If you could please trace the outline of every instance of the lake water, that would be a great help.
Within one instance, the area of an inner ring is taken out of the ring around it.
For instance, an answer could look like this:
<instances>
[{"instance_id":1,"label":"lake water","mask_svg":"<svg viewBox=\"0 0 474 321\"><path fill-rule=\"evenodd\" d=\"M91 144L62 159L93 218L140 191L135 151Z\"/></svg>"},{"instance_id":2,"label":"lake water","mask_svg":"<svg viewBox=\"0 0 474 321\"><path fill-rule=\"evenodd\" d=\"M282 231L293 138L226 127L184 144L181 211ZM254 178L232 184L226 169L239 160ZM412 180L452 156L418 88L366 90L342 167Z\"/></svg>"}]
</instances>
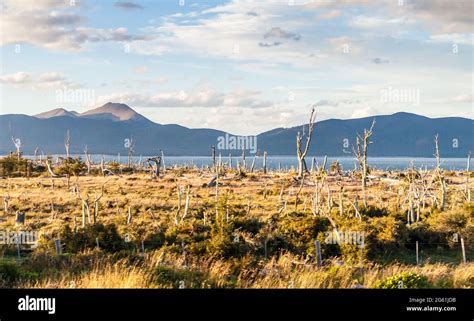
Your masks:
<instances>
[{"instance_id":1,"label":"lake water","mask_svg":"<svg viewBox=\"0 0 474 321\"><path fill-rule=\"evenodd\" d=\"M379 169L388 170L403 170L411 166L412 161L415 167L421 167L434 168L436 164L435 158L386 157L368 157L369 166ZM165 156L164 162L167 167L175 165L183 166L184 165L201 167L212 165L212 158L207 156ZM277 169L280 167L283 169L297 168L297 160L295 156L269 156L267 159L267 167L270 169ZM441 167L447 170L465 170L467 165L467 158L443 158ZM344 171L354 169L356 162L353 157L328 157L327 164L327 169L333 160L338 160L342 166ZM117 156L104 155L105 162L114 161L119 161L124 165L128 161L126 155ZM257 169L263 167L263 157L261 156L256 158L255 167ZM146 161L147 156L133 156L133 162L136 163ZM251 166L253 160L253 156L247 156L245 161L247 168ZM99 163L103 155L92 155L92 162ZM241 157L232 157L232 164L234 168L239 160L241 163ZM321 166L325 157L316 157L316 163ZM229 157L222 157L222 163L228 163ZM306 158L308 167L311 167L311 157ZM53 159L58 156L54 154ZM84 155L76 155L82 157Z\"/></svg>"}]
</instances>

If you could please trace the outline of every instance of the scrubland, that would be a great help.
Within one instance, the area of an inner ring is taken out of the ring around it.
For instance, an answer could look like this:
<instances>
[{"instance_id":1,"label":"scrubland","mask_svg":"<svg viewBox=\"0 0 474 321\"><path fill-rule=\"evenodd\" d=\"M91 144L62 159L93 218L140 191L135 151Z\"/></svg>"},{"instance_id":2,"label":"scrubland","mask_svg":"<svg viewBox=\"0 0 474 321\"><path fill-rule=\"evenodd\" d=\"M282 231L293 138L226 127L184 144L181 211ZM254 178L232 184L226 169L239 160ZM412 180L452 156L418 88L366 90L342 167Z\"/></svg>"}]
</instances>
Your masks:
<instances>
[{"instance_id":1,"label":"scrubland","mask_svg":"<svg viewBox=\"0 0 474 321\"><path fill-rule=\"evenodd\" d=\"M334 163L328 170L318 169L298 178L294 171L271 171L253 170L174 167L162 170L157 178L143 168L116 170L114 175L103 175L95 168L87 174L81 169L71 175L53 176L45 170L29 173L29 177L6 175L0 180L0 195L5 202L0 215L0 231L36 231L39 236L36 246L8 244L0 246L0 283L1 287L72 288L430 288L474 288L473 238L474 232L474 205L470 198L473 173L468 171L443 171L441 180L435 170L369 171L365 201L358 171L341 172ZM25 222L16 222L18 214L25 214ZM321 260L319 264L316 241L319 241ZM55 239L60 241L61 252L55 246ZM464 245L466 262L462 253L461 240ZM341 240L334 235L346 235ZM418 243L418 263L416 253Z\"/></svg>"}]
</instances>

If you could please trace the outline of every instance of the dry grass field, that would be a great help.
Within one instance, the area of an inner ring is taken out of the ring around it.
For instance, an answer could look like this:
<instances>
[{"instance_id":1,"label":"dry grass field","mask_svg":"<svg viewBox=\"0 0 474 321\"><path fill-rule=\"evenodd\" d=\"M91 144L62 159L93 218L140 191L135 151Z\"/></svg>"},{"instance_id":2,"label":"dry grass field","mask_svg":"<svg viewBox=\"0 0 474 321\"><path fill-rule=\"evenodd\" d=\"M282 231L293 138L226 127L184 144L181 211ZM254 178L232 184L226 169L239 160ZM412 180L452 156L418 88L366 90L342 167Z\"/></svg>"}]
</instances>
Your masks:
<instances>
[{"instance_id":1,"label":"dry grass field","mask_svg":"<svg viewBox=\"0 0 474 321\"><path fill-rule=\"evenodd\" d=\"M0 283L2 287L75 288L353 288L433 287L474 288L473 245L471 241L474 234L474 207L469 195L473 187L472 171L443 172L444 195L436 171L407 170L403 172L372 171L368 174L365 206L358 172L339 172L332 165L330 170L313 171L300 178L292 171L248 171L220 168L218 178L212 182L217 172L208 168L168 168L156 178L144 170L105 176L95 173L73 175L69 180L65 177L52 177L47 171L28 177L3 177L0 181L0 196L5 201L0 216L0 230L7 231L25 230L39 232L37 247L11 244L0 246ZM18 215L25 213L25 223L15 221ZM461 242L465 249L466 264L463 260ZM61 243L61 253L55 246L55 240ZM321 259L318 264L318 245ZM416 251L418 245L418 265Z\"/></svg>"}]
</instances>

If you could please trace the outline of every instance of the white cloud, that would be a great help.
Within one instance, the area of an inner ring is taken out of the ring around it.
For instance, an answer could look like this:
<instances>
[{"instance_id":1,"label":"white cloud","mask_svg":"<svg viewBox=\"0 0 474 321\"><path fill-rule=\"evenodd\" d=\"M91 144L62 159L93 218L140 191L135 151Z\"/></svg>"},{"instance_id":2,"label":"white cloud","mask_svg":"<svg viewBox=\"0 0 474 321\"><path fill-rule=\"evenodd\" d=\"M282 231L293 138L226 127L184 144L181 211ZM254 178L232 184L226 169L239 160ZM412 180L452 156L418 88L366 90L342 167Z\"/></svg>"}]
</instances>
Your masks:
<instances>
[{"instance_id":1,"label":"white cloud","mask_svg":"<svg viewBox=\"0 0 474 321\"><path fill-rule=\"evenodd\" d=\"M408 22L406 18L402 17L398 18L389 19L385 17L377 17L365 16L361 15L353 18L353 19L350 23L352 26L360 28L380 28L389 26L392 27L394 26L397 27L401 24Z\"/></svg>"},{"instance_id":2,"label":"white cloud","mask_svg":"<svg viewBox=\"0 0 474 321\"><path fill-rule=\"evenodd\" d=\"M431 35L430 38L429 42L438 43L453 43L457 44L474 45L474 34L472 33L461 34L459 33L450 33L452 34L447 34Z\"/></svg>"},{"instance_id":3,"label":"white cloud","mask_svg":"<svg viewBox=\"0 0 474 321\"><path fill-rule=\"evenodd\" d=\"M372 107L365 107L358 109L354 110L350 118L362 118L371 116L379 114L379 112L376 108Z\"/></svg>"},{"instance_id":4,"label":"white cloud","mask_svg":"<svg viewBox=\"0 0 474 321\"><path fill-rule=\"evenodd\" d=\"M17 72L17 73L5 75L0 77L0 82L7 84L22 84L26 83L31 82L31 74L26 72Z\"/></svg>"},{"instance_id":5,"label":"white cloud","mask_svg":"<svg viewBox=\"0 0 474 321\"><path fill-rule=\"evenodd\" d=\"M131 47L132 52L147 55L161 55L165 53L185 53L208 57L222 57L233 61L260 62L270 61L275 64L282 63L298 66L305 66L319 62L314 57L315 50L314 45L308 37L307 41L300 41L306 36L299 32L312 25L312 21L305 19L292 19L297 15L301 8L278 4L257 3L250 1L240 1L227 3L198 13L192 12L196 17L190 22L182 19L189 19L189 14L176 15L165 17L163 25L143 28L142 31L151 35L155 38L150 41L136 41Z\"/></svg>"},{"instance_id":6,"label":"white cloud","mask_svg":"<svg viewBox=\"0 0 474 321\"><path fill-rule=\"evenodd\" d=\"M0 29L9 32L3 32L0 38L0 45L27 43L40 47L53 50L74 51L83 51L85 43L91 43L103 41L107 41L130 42L138 40L146 41L149 37L135 35L129 34L127 29L122 27L108 29L80 27L81 23L85 22L86 18L75 13L64 12L63 10L76 10L81 2L77 1L75 6L70 6L68 1L36 1L28 0L26 1L6 1L3 8L0 12Z\"/></svg>"},{"instance_id":7,"label":"white cloud","mask_svg":"<svg viewBox=\"0 0 474 321\"><path fill-rule=\"evenodd\" d=\"M33 77L31 73L27 72L20 71L13 74L8 74L0 77L0 82L6 84L18 87L33 89L48 89L71 88L77 88L81 86L79 84L68 81L61 73L57 72L47 72L40 74L37 78Z\"/></svg>"},{"instance_id":8,"label":"white cloud","mask_svg":"<svg viewBox=\"0 0 474 321\"><path fill-rule=\"evenodd\" d=\"M259 99L260 92L247 90L238 90L228 93L218 92L211 88L202 88L194 91L186 91L164 92L153 95L138 94L130 93L117 93L101 96L97 99L98 103L111 101L130 104L130 105L140 107L178 107L182 108L187 107L194 107L198 108L209 107L223 107L260 108L271 106L273 103L270 101Z\"/></svg>"}]
</instances>

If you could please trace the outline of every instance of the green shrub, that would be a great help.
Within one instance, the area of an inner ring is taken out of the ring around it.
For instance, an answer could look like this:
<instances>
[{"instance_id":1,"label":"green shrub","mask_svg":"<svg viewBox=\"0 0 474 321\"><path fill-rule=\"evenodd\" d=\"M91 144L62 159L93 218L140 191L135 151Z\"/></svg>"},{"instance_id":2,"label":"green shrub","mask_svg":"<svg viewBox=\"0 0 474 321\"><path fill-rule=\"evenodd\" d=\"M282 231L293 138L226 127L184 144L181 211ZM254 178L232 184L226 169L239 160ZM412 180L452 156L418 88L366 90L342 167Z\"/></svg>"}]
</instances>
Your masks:
<instances>
[{"instance_id":1,"label":"green shrub","mask_svg":"<svg viewBox=\"0 0 474 321\"><path fill-rule=\"evenodd\" d=\"M407 289L418 288L428 288L432 286L426 277L420 274L413 272L402 272L402 273L386 278L387 279L377 281L374 285L374 288L386 289L409 288Z\"/></svg>"},{"instance_id":2,"label":"green shrub","mask_svg":"<svg viewBox=\"0 0 474 321\"><path fill-rule=\"evenodd\" d=\"M87 226L83 229L79 229L74 233L69 226L64 227L60 234L61 244L62 244L64 253L75 253L87 249L93 249L97 247L97 241L98 239L100 249L107 252L114 252L127 249L129 246L119 234L115 225L111 224L104 225L102 224L97 224L94 226Z\"/></svg>"},{"instance_id":3,"label":"green shrub","mask_svg":"<svg viewBox=\"0 0 474 321\"><path fill-rule=\"evenodd\" d=\"M381 254L389 252L395 252L405 248L406 243L408 239L408 232L404 223L400 221L396 220L396 218L392 216L387 216L383 217L376 217L369 219L366 230L365 245L367 249L367 255L371 260Z\"/></svg>"},{"instance_id":4,"label":"green shrub","mask_svg":"<svg viewBox=\"0 0 474 321\"><path fill-rule=\"evenodd\" d=\"M22 270L21 266L15 263L9 262L4 262L0 261L0 285L9 287L10 286L14 286L16 282L34 280L38 279L39 274L34 272Z\"/></svg>"},{"instance_id":5,"label":"green shrub","mask_svg":"<svg viewBox=\"0 0 474 321\"><path fill-rule=\"evenodd\" d=\"M281 236L286 242L288 249L296 254L314 254L314 241L318 238L318 234L322 234L331 228L330 222L327 218L318 216L317 218L306 213L292 212L277 220L277 235Z\"/></svg>"},{"instance_id":6,"label":"green shrub","mask_svg":"<svg viewBox=\"0 0 474 321\"><path fill-rule=\"evenodd\" d=\"M0 159L0 175L12 177L16 177L23 176L28 172L29 163L27 159L19 157L15 154L11 154ZM30 169L31 172L31 166Z\"/></svg>"},{"instance_id":7,"label":"green shrub","mask_svg":"<svg viewBox=\"0 0 474 321\"><path fill-rule=\"evenodd\" d=\"M82 161L80 157L74 158L70 157L66 158L60 158L61 164L59 167L55 169L55 172L60 175L77 176L86 171L86 164Z\"/></svg>"}]
</instances>

